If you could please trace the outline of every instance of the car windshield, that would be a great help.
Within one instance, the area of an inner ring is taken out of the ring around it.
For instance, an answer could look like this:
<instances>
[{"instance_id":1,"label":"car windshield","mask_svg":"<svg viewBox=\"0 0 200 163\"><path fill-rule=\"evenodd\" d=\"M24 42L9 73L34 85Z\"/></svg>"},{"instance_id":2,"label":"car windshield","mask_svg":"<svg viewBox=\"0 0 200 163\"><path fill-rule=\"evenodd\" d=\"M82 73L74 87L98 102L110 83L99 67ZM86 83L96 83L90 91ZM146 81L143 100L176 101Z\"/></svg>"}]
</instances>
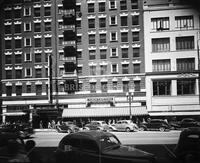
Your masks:
<instances>
[{"instance_id":1,"label":"car windshield","mask_svg":"<svg viewBox=\"0 0 200 163\"><path fill-rule=\"evenodd\" d=\"M102 150L109 149L111 149L116 148L120 146L120 143L118 139L117 139L113 136L107 136L105 137L101 137L99 141L100 147Z\"/></svg>"}]
</instances>

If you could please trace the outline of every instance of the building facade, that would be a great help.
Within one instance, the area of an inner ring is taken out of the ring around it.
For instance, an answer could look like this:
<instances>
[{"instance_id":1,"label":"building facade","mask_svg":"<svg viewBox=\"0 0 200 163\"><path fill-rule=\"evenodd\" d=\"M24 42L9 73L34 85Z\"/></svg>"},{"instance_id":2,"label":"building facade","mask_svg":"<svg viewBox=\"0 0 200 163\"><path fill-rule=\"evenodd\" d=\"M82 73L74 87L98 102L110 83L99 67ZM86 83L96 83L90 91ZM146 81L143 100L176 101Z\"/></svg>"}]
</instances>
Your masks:
<instances>
[{"instance_id":1,"label":"building facade","mask_svg":"<svg viewBox=\"0 0 200 163\"><path fill-rule=\"evenodd\" d=\"M1 34L2 48L1 52L2 64L2 118L3 122L19 119L33 121L37 124L42 119L47 125L47 121L57 118L57 114L61 113L62 118L73 119L82 119L112 118L121 117L125 118L133 116L147 116L146 103L145 74L143 36L143 32L142 1L134 0L129 1L125 0L62 0L17 0L15 1L5 1L1 7Z\"/></svg>"},{"instance_id":2,"label":"building facade","mask_svg":"<svg viewBox=\"0 0 200 163\"><path fill-rule=\"evenodd\" d=\"M148 111L151 116L191 116L200 115L199 98L199 56L198 57L199 50L198 46L199 42L199 12L192 7L181 3L177 0L165 1L155 0L157 1L147 0L144 3L144 25L145 51L146 79L147 105Z\"/></svg>"}]
</instances>

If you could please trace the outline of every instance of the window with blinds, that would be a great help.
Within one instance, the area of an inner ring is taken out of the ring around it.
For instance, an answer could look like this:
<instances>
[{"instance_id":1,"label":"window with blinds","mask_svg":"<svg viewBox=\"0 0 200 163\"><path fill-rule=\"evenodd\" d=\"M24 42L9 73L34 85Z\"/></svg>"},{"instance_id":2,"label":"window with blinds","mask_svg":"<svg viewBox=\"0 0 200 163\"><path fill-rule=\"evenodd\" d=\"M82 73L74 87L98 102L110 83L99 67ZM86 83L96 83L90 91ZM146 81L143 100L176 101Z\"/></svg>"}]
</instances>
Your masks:
<instances>
[{"instance_id":1,"label":"window with blinds","mask_svg":"<svg viewBox=\"0 0 200 163\"><path fill-rule=\"evenodd\" d=\"M170 51L170 39L168 38L154 38L156 39L152 39L152 52L161 52Z\"/></svg>"},{"instance_id":2,"label":"window with blinds","mask_svg":"<svg viewBox=\"0 0 200 163\"><path fill-rule=\"evenodd\" d=\"M190 49L194 49L194 36L187 36L185 37L176 37L176 50L183 50Z\"/></svg>"},{"instance_id":3,"label":"window with blinds","mask_svg":"<svg viewBox=\"0 0 200 163\"><path fill-rule=\"evenodd\" d=\"M175 21L176 23L175 28L180 29L190 29L194 28L194 23L193 16L177 16L175 17Z\"/></svg>"},{"instance_id":4,"label":"window with blinds","mask_svg":"<svg viewBox=\"0 0 200 163\"><path fill-rule=\"evenodd\" d=\"M190 71L195 70L195 58L180 58L182 59L178 59L176 60L177 64L177 71Z\"/></svg>"},{"instance_id":5,"label":"window with blinds","mask_svg":"<svg viewBox=\"0 0 200 163\"><path fill-rule=\"evenodd\" d=\"M166 59L164 60L153 60L152 63L152 71L155 72L170 71L171 70L171 66L170 59Z\"/></svg>"},{"instance_id":6,"label":"window with blinds","mask_svg":"<svg viewBox=\"0 0 200 163\"><path fill-rule=\"evenodd\" d=\"M170 26L169 21L169 17L161 17L159 18L152 18L151 21L151 29L153 30L160 31L165 30L169 30Z\"/></svg>"}]
</instances>

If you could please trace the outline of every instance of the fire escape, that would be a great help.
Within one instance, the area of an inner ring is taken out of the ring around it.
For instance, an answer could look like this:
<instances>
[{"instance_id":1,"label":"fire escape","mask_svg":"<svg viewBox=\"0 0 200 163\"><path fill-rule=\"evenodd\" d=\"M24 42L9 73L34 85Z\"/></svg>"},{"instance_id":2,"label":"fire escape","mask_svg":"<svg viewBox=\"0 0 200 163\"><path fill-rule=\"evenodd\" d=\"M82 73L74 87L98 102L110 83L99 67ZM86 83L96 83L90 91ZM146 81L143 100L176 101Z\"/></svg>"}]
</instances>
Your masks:
<instances>
[{"instance_id":1,"label":"fire escape","mask_svg":"<svg viewBox=\"0 0 200 163\"><path fill-rule=\"evenodd\" d=\"M63 31L64 39L64 71L65 69L63 76L62 76L65 81L64 85L65 87L65 91L69 94L71 94L76 93L74 92L78 90L78 85L77 66L77 53L76 32L76 0L63 0L63 25L64 33Z\"/></svg>"}]
</instances>

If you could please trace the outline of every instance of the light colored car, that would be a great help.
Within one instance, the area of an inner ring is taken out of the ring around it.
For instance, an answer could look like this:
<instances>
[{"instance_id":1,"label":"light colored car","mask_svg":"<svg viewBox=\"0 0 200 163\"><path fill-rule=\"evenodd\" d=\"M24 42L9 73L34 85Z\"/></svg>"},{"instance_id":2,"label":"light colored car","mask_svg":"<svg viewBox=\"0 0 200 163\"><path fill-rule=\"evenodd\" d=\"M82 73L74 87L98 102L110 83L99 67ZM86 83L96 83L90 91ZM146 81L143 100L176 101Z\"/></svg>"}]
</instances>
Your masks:
<instances>
[{"instance_id":1,"label":"light colored car","mask_svg":"<svg viewBox=\"0 0 200 163\"><path fill-rule=\"evenodd\" d=\"M91 122L85 125L83 129L86 130L98 130L107 131L114 130L114 127L110 126L104 121L91 121Z\"/></svg>"},{"instance_id":2,"label":"light colored car","mask_svg":"<svg viewBox=\"0 0 200 163\"><path fill-rule=\"evenodd\" d=\"M133 131L137 131L138 129L138 128L137 124L134 123L130 120L121 120L117 121L117 123L111 125L115 127L117 131L124 131L128 132Z\"/></svg>"}]
</instances>

